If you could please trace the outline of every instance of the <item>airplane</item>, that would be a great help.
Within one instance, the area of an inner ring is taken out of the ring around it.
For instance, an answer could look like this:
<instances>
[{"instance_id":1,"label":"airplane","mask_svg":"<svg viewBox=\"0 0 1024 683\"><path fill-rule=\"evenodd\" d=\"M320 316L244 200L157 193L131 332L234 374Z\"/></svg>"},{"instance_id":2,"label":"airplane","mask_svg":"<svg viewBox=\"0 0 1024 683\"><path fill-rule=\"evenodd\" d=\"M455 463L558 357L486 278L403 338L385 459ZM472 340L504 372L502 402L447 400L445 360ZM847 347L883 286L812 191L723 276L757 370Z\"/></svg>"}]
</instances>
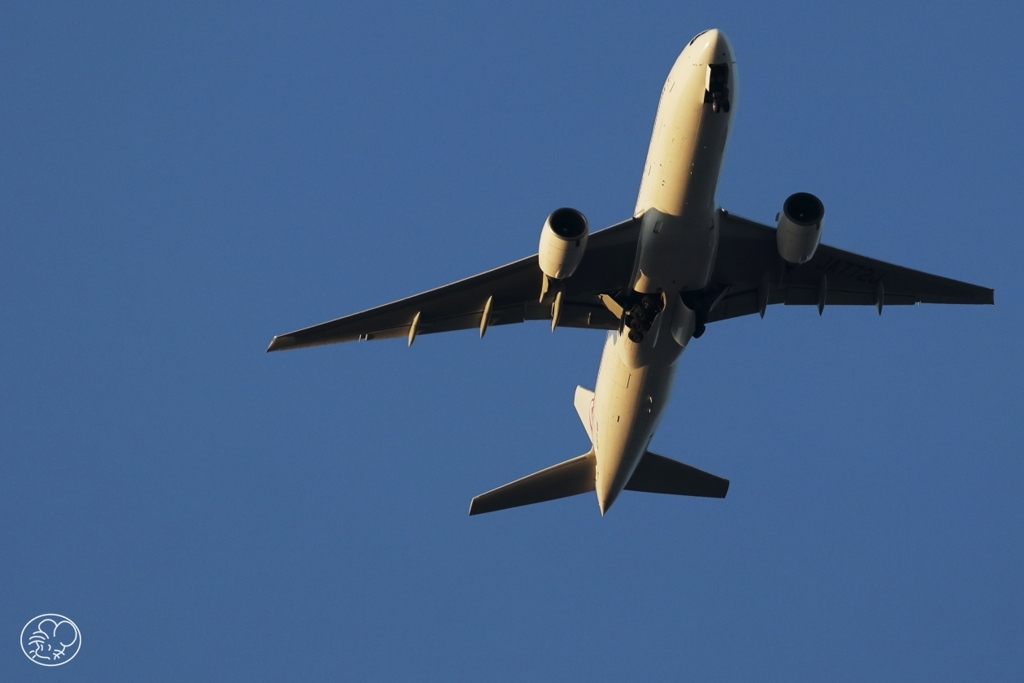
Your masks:
<instances>
[{"instance_id":1,"label":"airplane","mask_svg":"<svg viewBox=\"0 0 1024 683\"><path fill-rule=\"evenodd\" d=\"M586 453L472 498L470 516L594 491L602 517L624 490L724 499L730 481L647 450L670 396L677 361L691 339L701 337L708 323L759 313L776 304L816 306L820 316L826 305L872 305L881 315L884 306L924 303L994 304L994 290L860 256L820 243L824 205L818 197L802 191L787 197L773 227L742 218L716 206L715 195L736 96L736 63L725 33L713 28L697 35L687 44L671 68L662 91L633 217L591 234L586 217L574 208L558 208L544 222L537 254L427 292L273 338L267 352L340 342L405 337L410 346L419 335L477 328L481 339L490 327L534 320L549 321L552 332L559 326L607 330L594 391L577 386L573 402L592 444Z\"/></svg>"}]
</instances>

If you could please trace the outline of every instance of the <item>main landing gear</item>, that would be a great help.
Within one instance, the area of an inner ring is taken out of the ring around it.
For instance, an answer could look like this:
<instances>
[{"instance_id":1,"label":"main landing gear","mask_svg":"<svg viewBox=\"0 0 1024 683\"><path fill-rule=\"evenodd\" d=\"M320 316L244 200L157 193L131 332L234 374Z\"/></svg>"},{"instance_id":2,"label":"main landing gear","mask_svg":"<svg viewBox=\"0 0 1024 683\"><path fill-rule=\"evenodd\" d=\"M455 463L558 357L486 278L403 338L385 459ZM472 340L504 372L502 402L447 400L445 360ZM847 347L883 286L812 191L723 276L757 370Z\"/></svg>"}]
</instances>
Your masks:
<instances>
[{"instance_id":1,"label":"main landing gear","mask_svg":"<svg viewBox=\"0 0 1024 683\"><path fill-rule=\"evenodd\" d=\"M638 344L642 342L645 334L650 330L654 320L663 307L662 299L659 295L646 294L634 306L624 313L623 320L625 327L629 329L628 338L633 342Z\"/></svg>"},{"instance_id":2,"label":"main landing gear","mask_svg":"<svg viewBox=\"0 0 1024 683\"><path fill-rule=\"evenodd\" d=\"M689 308L694 311L695 317L695 325L693 334L693 338L700 338L706 330L706 325L710 311L718 296L718 292L705 290L699 291L681 293L682 302Z\"/></svg>"},{"instance_id":3,"label":"main landing gear","mask_svg":"<svg viewBox=\"0 0 1024 683\"><path fill-rule=\"evenodd\" d=\"M621 316L623 330L632 342L639 344L650 330L657 316L664 307L663 294L641 294L633 292L622 305L607 295L602 295L604 303L612 313ZM694 312L695 324L692 338L699 338L704 334L710 311L723 292L719 290L704 290L685 292L680 294L683 304Z\"/></svg>"}]
</instances>

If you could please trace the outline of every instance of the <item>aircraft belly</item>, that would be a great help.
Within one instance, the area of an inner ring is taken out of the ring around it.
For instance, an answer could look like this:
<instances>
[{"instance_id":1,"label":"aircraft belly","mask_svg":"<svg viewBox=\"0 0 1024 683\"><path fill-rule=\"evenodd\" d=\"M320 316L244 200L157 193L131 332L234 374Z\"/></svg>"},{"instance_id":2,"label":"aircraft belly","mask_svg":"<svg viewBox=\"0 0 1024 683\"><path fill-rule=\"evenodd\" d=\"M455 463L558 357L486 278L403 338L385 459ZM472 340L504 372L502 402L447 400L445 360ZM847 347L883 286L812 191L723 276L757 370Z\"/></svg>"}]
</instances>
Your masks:
<instances>
[{"instance_id":1,"label":"aircraft belly","mask_svg":"<svg viewBox=\"0 0 1024 683\"><path fill-rule=\"evenodd\" d=\"M659 105L634 215L642 218L641 239L632 285L637 292L648 293L669 290L688 291L704 289L710 276L718 241L718 234L714 219L714 198L731 121L731 110L713 109L707 100L708 71L712 62L733 63L728 43L716 38L713 44L693 43L681 53L666 80Z\"/></svg>"},{"instance_id":2,"label":"aircraft belly","mask_svg":"<svg viewBox=\"0 0 1024 683\"><path fill-rule=\"evenodd\" d=\"M669 216L656 209L651 209L644 214L641 224L641 245L633 284L636 291L647 293L663 291L689 291L703 289L710 278L718 243L718 232L713 212L693 211L682 217Z\"/></svg>"},{"instance_id":3,"label":"aircraft belly","mask_svg":"<svg viewBox=\"0 0 1024 683\"><path fill-rule=\"evenodd\" d=\"M731 119L731 111L714 111L706 99L706 91L709 63L721 61L732 64L731 51L723 37L721 42L713 46L690 45L682 52L667 77L659 104L634 215L639 216L653 208L670 215L682 216L690 209L711 213L714 207L714 195ZM733 81L732 90L735 99L735 85Z\"/></svg>"},{"instance_id":4,"label":"aircraft belly","mask_svg":"<svg viewBox=\"0 0 1024 683\"><path fill-rule=\"evenodd\" d=\"M653 357L650 363L641 367L631 367L624 362L618 344L626 339L613 332L609 334L599 371L594 401L594 450L596 458L595 482L599 503L603 511L607 509L624 487L644 454L668 400L680 347L675 347L675 352ZM672 345L671 337L666 330L663 345Z\"/></svg>"}]
</instances>

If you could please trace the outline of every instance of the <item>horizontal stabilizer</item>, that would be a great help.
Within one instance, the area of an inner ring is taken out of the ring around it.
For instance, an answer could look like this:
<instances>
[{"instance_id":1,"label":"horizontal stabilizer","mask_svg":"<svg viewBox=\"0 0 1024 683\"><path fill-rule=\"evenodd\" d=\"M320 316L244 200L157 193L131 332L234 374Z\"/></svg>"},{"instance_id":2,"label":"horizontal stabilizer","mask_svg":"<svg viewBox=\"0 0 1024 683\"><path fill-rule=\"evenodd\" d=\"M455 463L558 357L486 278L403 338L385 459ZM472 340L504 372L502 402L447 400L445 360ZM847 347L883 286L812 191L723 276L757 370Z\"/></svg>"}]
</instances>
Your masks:
<instances>
[{"instance_id":1,"label":"horizontal stabilizer","mask_svg":"<svg viewBox=\"0 0 1024 683\"><path fill-rule=\"evenodd\" d=\"M595 457L592 451L585 454L527 476L483 494L477 496L472 499L469 514L473 515L537 503L580 494L595 490Z\"/></svg>"},{"instance_id":2,"label":"horizontal stabilizer","mask_svg":"<svg viewBox=\"0 0 1024 683\"><path fill-rule=\"evenodd\" d=\"M648 451L644 455L626 486L626 490L655 493L720 498L725 498L729 487L729 481L685 464Z\"/></svg>"}]
</instances>

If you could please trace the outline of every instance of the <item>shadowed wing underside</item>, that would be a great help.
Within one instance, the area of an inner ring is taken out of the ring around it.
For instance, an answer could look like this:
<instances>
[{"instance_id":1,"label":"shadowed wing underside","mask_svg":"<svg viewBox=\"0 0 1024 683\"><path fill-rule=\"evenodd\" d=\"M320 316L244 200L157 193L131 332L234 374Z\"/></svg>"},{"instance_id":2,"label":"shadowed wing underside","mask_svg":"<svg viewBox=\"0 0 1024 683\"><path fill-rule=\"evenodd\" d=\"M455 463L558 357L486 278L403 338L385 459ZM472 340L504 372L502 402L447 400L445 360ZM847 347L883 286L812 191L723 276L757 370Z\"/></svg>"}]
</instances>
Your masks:
<instances>
[{"instance_id":1,"label":"shadowed wing underside","mask_svg":"<svg viewBox=\"0 0 1024 683\"><path fill-rule=\"evenodd\" d=\"M788 265L779 256L774 228L720 211L719 251L709 287L718 299L707 317L710 322L761 312L765 306L775 304L798 305L872 305L881 310L883 306L923 303L968 304L994 304L994 290L906 268L848 252L821 244L811 260L799 266Z\"/></svg>"},{"instance_id":2,"label":"shadowed wing underside","mask_svg":"<svg viewBox=\"0 0 1024 683\"><path fill-rule=\"evenodd\" d=\"M272 351L363 339L378 339L409 336L415 320L414 336L447 331L479 328L490 299L487 327L536 320L551 320L554 289L540 302L543 279L537 256L533 255L503 266L442 287L365 311L275 337L267 350ZM562 326L617 330L619 322L600 301L598 294L621 290L627 286L632 269L639 231L639 222L631 219L592 234L582 261L573 276L559 283L564 288L558 324Z\"/></svg>"}]
</instances>

